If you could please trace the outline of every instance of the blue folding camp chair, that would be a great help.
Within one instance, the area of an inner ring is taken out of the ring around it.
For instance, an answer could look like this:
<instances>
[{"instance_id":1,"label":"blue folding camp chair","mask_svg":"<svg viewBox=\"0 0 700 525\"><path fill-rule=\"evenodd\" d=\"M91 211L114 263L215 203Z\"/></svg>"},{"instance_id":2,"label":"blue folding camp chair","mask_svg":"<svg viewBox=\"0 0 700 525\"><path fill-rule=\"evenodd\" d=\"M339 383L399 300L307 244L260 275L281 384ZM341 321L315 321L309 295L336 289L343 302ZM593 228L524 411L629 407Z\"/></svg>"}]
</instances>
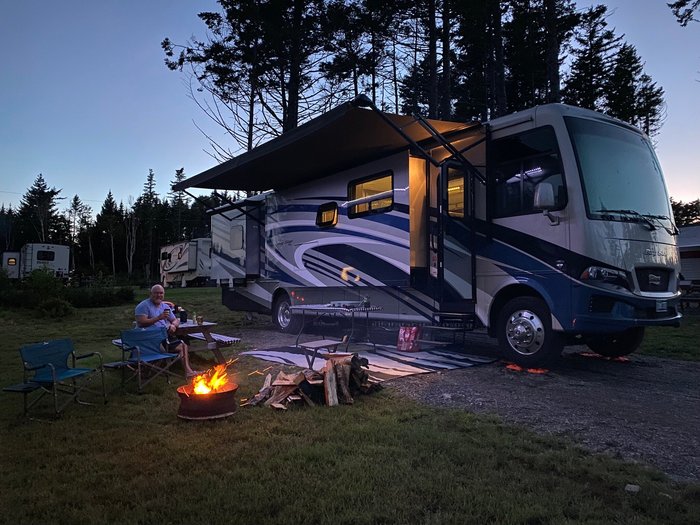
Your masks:
<instances>
[{"instance_id":1,"label":"blue folding camp chair","mask_svg":"<svg viewBox=\"0 0 700 525\"><path fill-rule=\"evenodd\" d=\"M137 379L138 393L142 392L143 388L157 377L163 374L169 380L170 375L179 375L169 369L183 358L177 353L170 353L163 348L162 343L167 340L167 330L163 327L144 328L137 328L121 332L122 362L118 363L122 368L122 386L132 379ZM132 371L131 375L127 377L127 370ZM114 362L110 366L115 366Z\"/></svg>"},{"instance_id":2,"label":"blue folding camp chair","mask_svg":"<svg viewBox=\"0 0 700 525\"><path fill-rule=\"evenodd\" d=\"M103 367L101 354L97 352L79 355L75 353L72 341L68 339L60 339L39 343L25 345L20 348L20 353L24 369L24 383L4 389L8 391L22 393L24 397L24 414L27 415L29 409L36 404L43 395L49 393L53 395L55 415L58 416L71 401L75 401L81 404L88 404L78 398L79 394L85 391L102 395L105 403L107 402ZM93 356L99 358L99 366L95 368L76 368L76 361ZM100 372L102 387L101 392L87 388L92 375L96 372ZM41 390L41 395L28 405L27 397L32 391ZM59 404L59 394L67 394L68 398L63 403Z\"/></svg>"}]
</instances>

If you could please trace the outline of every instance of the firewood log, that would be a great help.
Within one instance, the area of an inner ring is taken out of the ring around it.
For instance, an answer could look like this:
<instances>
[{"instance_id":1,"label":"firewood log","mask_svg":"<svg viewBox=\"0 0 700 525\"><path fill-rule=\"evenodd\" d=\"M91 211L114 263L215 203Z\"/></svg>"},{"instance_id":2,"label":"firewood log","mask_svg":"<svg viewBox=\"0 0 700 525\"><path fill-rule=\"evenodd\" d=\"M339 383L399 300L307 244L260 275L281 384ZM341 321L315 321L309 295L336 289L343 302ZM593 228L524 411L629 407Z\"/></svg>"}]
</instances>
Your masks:
<instances>
[{"instance_id":1,"label":"firewood log","mask_svg":"<svg viewBox=\"0 0 700 525\"><path fill-rule=\"evenodd\" d=\"M328 360L323 368L325 401L327 406L338 406L337 384L335 370L332 360Z\"/></svg>"},{"instance_id":2,"label":"firewood log","mask_svg":"<svg viewBox=\"0 0 700 525\"><path fill-rule=\"evenodd\" d=\"M349 381L350 383L351 364L338 361L335 361L334 366L338 382L338 387L341 399L344 404L353 404L354 400L350 392Z\"/></svg>"}]
</instances>

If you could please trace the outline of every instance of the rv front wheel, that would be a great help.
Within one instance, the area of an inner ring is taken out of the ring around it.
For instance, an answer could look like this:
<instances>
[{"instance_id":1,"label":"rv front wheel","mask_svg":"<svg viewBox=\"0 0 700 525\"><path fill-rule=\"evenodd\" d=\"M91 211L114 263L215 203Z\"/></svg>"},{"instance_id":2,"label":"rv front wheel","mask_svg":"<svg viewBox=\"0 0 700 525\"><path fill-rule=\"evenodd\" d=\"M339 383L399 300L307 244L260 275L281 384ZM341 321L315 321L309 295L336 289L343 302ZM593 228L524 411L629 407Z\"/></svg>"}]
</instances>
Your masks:
<instances>
[{"instance_id":1,"label":"rv front wheel","mask_svg":"<svg viewBox=\"0 0 700 525\"><path fill-rule=\"evenodd\" d=\"M640 345L644 336L644 327L635 327L620 333L602 336L593 336L585 342L589 348L600 355L607 357L618 357L625 356L634 352Z\"/></svg>"},{"instance_id":2,"label":"rv front wheel","mask_svg":"<svg viewBox=\"0 0 700 525\"><path fill-rule=\"evenodd\" d=\"M541 366L559 356L563 348L563 340L560 334L554 331L551 326L551 315L547 306L541 299L533 297L521 297L510 300L500 312L498 326L498 339L500 348L505 358L519 365L528 367Z\"/></svg>"},{"instance_id":3,"label":"rv front wheel","mask_svg":"<svg viewBox=\"0 0 700 525\"><path fill-rule=\"evenodd\" d=\"M299 330L301 321L299 317L292 315L291 307L291 302L289 298L285 293L276 299L273 305L272 314L272 318L273 322L279 331L287 333L294 333Z\"/></svg>"}]
</instances>

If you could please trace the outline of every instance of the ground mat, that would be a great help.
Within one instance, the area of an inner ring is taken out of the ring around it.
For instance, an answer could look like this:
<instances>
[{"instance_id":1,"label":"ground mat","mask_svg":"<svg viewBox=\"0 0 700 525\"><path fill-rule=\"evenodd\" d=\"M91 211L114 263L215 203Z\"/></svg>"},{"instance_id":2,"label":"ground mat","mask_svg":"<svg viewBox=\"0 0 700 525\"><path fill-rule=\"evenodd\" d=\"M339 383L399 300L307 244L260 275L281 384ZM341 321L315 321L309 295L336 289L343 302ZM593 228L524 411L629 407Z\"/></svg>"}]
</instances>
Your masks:
<instances>
[{"instance_id":1,"label":"ground mat","mask_svg":"<svg viewBox=\"0 0 700 525\"><path fill-rule=\"evenodd\" d=\"M496 359L486 357L470 355L446 349L412 352L397 351L395 347L387 346L369 346L359 349L351 347L351 351L368 360L370 376L375 380L382 381L398 377L444 370L462 368L491 363ZM303 349L292 346L265 349L257 349L240 353L267 361L297 366L303 368L308 367ZM314 363L314 370L320 370L326 364L323 355L319 353Z\"/></svg>"}]
</instances>

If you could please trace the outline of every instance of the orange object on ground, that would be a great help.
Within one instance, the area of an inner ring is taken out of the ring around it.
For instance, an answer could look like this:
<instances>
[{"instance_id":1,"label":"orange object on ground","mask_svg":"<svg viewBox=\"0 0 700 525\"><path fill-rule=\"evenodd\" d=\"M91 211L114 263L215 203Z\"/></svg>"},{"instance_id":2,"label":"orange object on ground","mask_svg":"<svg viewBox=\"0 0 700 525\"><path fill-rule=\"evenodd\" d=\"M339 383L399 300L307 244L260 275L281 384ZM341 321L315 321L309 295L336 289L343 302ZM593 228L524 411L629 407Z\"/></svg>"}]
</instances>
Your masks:
<instances>
[{"instance_id":1,"label":"orange object on ground","mask_svg":"<svg viewBox=\"0 0 700 525\"><path fill-rule=\"evenodd\" d=\"M545 374L549 372L549 369L539 368L525 368L513 363L508 363L505 368L512 371L521 372L525 371L532 374Z\"/></svg>"}]
</instances>

